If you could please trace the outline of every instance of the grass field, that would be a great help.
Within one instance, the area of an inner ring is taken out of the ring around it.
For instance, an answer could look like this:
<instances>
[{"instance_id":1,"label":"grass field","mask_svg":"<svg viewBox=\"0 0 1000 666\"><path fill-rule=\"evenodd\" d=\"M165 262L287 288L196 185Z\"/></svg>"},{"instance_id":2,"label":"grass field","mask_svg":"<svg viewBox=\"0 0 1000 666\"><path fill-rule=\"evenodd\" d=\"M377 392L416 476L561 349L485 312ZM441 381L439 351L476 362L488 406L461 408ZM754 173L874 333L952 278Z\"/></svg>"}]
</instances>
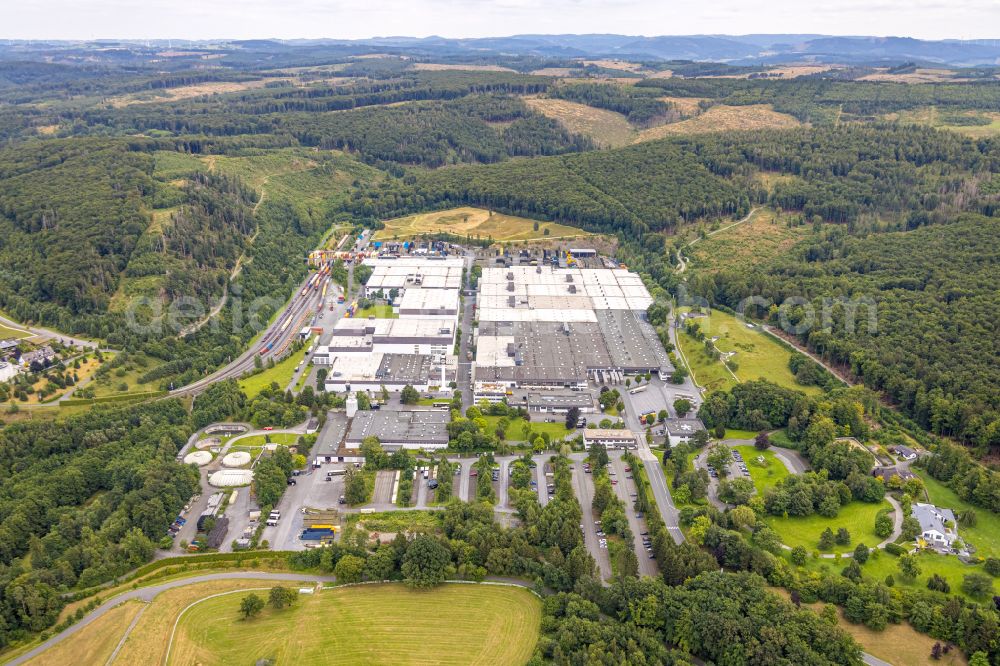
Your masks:
<instances>
[{"instance_id":1,"label":"grass field","mask_svg":"<svg viewBox=\"0 0 1000 666\"><path fill-rule=\"evenodd\" d=\"M111 610L75 635L72 639L66 640L52 647L26 663L32 666L62 666L66 664L104 664L113 652L129 623L143 609L143 604L136 601L124 603Z\"/></svg>"},{"instance_id":2,"label":"grass field","mask_svg":"<svg viewBox=\"0 0 1000 666\"><path fill-rule=\"evenodd\" d=\"M931 502L935 505L952 509L957 514L969 509L974 509L977 517L977 524L972 527L960 524L958 529L959 536L976 547L978 555L985 557L1000 557L1000 516L980 507L976 507L961 499L953 490L919 470L913 469L923 482Z\"/></svg>"},{"instance_id":3,"label":"grass field","mask_svg":"<svg viewBox=\"0 0 1000 666\"><path fill-rule=\"evenodd\" d=\"M570 431L565 427L565 423L560 419L552 423L533 421L529 423L532 432L536 434L548 433L553 440L558 440L564 438ZM524 436L523 429L526 422L521 418L510 419L510 423L505 431L505 439L509 441L524 441ZM497 416L486 416L485 418L489 424L490 431L496 428L497 423L501 417Z\"/></svg>"},{"instance_id":4,"label":"grass field","mask_svg":"<svg viewBox=\"0 0 1000 666\"><path fill-rule=\"evenodd\" d=\"M154 391L159 389L158 380L145 383L139 381L144 374L162 364L161 360L146 356L142 354L131 354L129 358L119 366L97 376L85 387L93 390L95 397L99 397L121 393L132 392Z\"/></svg>"},{"instance_id":5,"label":"grass field","mask_svg":"<svg viewBox=\"0 0 1000 666\"><path fill-rule=\"evenodd\" d=\"M714 344L720 352L735 352L734 360L739 364L735 373L741 382L763 378L785 387L802 391L808 394L818 394L822 391L818 387L799 385L787 365L791 352L758 328L748 328L747 323L739 321L736 317L713 309L709 316L701 317L696 320L707 337L719 337ZM711 359L704 349L704 345L682 331L677 337L697 383L711 391L730 388L737 383L722 362Z\"/></svg>"},{"instance_id":6,"label":"grass field","mask_svg":"<svg viewBox=\"0 0 1000 666\"><path fill-rule=\"evenodd\" d=\"M781 517L769 517L765 522L777 532L783 543L791 547L802 546L810 552L817 550L821 533L829 527L835 534L840 527L846 528L851 534L851 543L845 546L836 545L829 551L823 552L840 553L852 551L858 543L864 543L871 548L883 541L874 532L874 525L878 513L883 510L891 510L891 506L884 500L881 504L854 502L842 507L836 517L828 518L815 514L809 516Z\"/></svg>"},{"instance_id":7,"label":"grass field","mask_svg":"<svg viewBox=\"0 0 1000 666\"><path fill-rule=\"evenodd\" d=\"M586 136L602 147L619 147L631 143L638 134L623 114L566 100L540 97L524 99L525 103L534 110L560 123L570 132Z\"/></svg>"},{"instance_id":8,"label":"grass field","mask_svg":"<svg viewBox=\"0 0 1000 666\"><path fill-rule=\"evenodd\" d=\"M641 131L636 141L649 141L674 135L743 130L780 129L799 127L801 123L792 116L774 111L770 105L757 105L737 106L715 105L703 113L681 121L651 128Z\"/></svg>"},{"instance_id":9,"label":"grass field","mask_svg":"<svg viewBox=\"0 0 1000 666\"><path fill-rule=\"evenodd\" d=\"M589 236L588 231L552 222L539 221L495 212L491 215L487 210L470 207L462 207L447 210L413 215L384 221L385 228L376 232L375 240L403 240L427 234L444 233L485 239L490 238L497 242L567 238ZM538 229L533 229L537 223Z\"/></svg>"},{"instance_id":10,"label":"grass field","mask_svg":"<svg viewBox=\"0 0 1000 666\"><path fill-rule=\"evenodd\" d=\"M240 388L249 398L253 398L274 381L284 390L292 379L296 367L303 359L308 349L306 345L300 349L287 356L282 360L276 363L273 367L239 381Z\"/></svg>"},{"instance_id":11,"label":"grass field","mask_svg":"<svg viewBox=\"0 0 1000 666\"><path fill-rule=\"evenodd\" d=\"M776 458L774 453L768 450L760 451L753 446L747 445L732 447L734 451L739 451L746 463L752 479L759 494L763 495L764 492L789 475L788 471L784 464ZM757 457L764 457L763 465L756 463Z\"/></svg>"},{"instance_id":12,"label":"grass field","mask_svg":"<svg viewBox=\"0 0 1000 666\"><path fill-rule=\"evenodd\" d=\"M380 319L394 319L399 317L393 310L392 306L382 304L384 305L374 305L370 307L358 310L353 317L364 319L373 316Z\"/></svg>"},{"instance_id":13,"label":"grass field","mask_svg":"<svg viewBox=\"0 0 1000 666\"><path fill-rule=\"evenodd\" d=\"M699 240L683 252L691 261L689 268L701 272L712 273L739 268L746 268L766 262L787 252L796 244L812 235L812 227L808 225L788 227L785 220L772 209L764 208L755 213L749 221ZM772 176L760 178L767 186L775 181Z\"/></svg>"},{"instance_id":14,"label":"grass field","mask_svg":"<svg viewBox=\"0 0 1000 666\"><path fill-rule=\"evenodd\" d=\"M232 446L236 448L242 447L246 448L263 446L266 442L266 437L269 437L271 443L280 444L288 446L295 445L300 435L293 433L272 433L268 435L261 434L246 436L235 441Z\"/></svg>"},{"instance_id":15,"label":"grass field","mask_svg":"<svg viewBox=\"0 0 1000 666\"><path fill-rule=\"evenodd\" d=\"M397 584L328 589L314 595L301 595L293 607L277 611L268 608L251 621L238 618L239 593L207 600L191 608L180 621L170 664L245 664L268 658L279 664L323 664L332 662L356 664L523 664L530 658L539 635L541 604L529 591L520 588L453 584L419 592Z\"/></svg>"}]
</instances>

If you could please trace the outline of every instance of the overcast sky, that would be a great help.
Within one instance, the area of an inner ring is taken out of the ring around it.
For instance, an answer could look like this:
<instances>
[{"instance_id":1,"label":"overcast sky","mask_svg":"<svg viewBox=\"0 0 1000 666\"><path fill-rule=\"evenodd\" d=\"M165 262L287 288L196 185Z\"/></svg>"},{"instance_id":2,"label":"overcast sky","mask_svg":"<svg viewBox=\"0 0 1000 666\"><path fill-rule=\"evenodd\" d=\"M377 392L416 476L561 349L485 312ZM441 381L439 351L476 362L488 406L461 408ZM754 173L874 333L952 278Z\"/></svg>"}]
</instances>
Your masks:
<instances>
[{"instance_id":1,"label":"overcast sky","mask_svg":"<svg viewBox=\"0 0 1000 666\"><path fill-rule=\"evenodd\" d=\"M908 36L929 39L954 38L1000 38L1000 0L711 0L707 1L647 0L0 0L0 38L96 39L101 38L361 38L388 35L466 37L499 36L523 33L615 33L640 35L783 33L816 33L842 35Z\"/></svg>"}]
</instances>

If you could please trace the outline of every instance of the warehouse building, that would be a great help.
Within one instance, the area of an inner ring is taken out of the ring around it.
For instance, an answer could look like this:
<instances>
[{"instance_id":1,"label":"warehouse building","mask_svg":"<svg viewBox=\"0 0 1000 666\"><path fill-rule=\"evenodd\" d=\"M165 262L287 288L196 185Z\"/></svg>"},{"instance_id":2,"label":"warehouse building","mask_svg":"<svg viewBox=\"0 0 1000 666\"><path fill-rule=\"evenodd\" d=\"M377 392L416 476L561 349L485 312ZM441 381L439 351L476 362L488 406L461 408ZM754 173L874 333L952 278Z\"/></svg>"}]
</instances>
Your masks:
<instances>
[{"instance_id":1,"label":"warehouse building","mask_svg":"<svg viewBox=\"0 0 1000 666\"><path fill-rule=\"evenodd\" d=\"M597 411L597 407L593 395L587 391L554 392L531 392L523 396L519 403L518 396L507 402L513 406L524 405L529 412L545 414L564 414L573 408L579 409L580 413L593 413Z\"/></svg>"},{"instance_id":2,"label":"warehouse building","mask_svg":"<svg viewBox=\"0 0 1000 666\"><path fill-rule=\"evenodd\" d=\"M477 318L479 325L474 334L476 356L473 371L475 400L510 400L515 389L586 389L589 380L602 382L606 376L621 377L628 374L658 373L661 377L673 371L672 364L654 329L646 320L645 311L652 303L652 298L638 275L622 269L547 266L485 267L480 279Z\"/></svg>"},{"instance_id":3,"label":"warehouse building","mask_svg":"<svg viewBox=\"0 0 1000 666\"><path fill-rule=\"evenodd\" d=\"M392 411L383 409L376 411L357 411L350 424L345 443L346 449L359 449L365 437L374 436L378 437L383 448L390 451L402 448L413 450L439 450L448 447L449 438L447 427L450 417L449 413L438 410L416 411Z\"/></svg>"},{"instance_id":4,"label":"warehouse building","mask_svg":"<svg viewBox=\"0 0 1000 666\"><path fill-rule=\"evenodd\" d=\"M428 391L431 385L440 386L445 384L446 372L445 367L435 367L430 356L421 354L405 354L376 352L362 355L342 356L334 356L331 363L327 366L326 390L332 392L357 391L361 390L373 392L380 391L383 386L389 391L400 391L409 384L420 391Z\"/></svg>"},{"instance_id":5,"label":"warehouse building","mask_svg":"<svg viewBox=\"0 0 1000 666\"><path fill-rule=\"evenodd\" d=\"M393 289L400 294L409 288L428 289L459 289L461 286L464 261L461 257L381 257L365 259L363 263L374 270L365 285L364 295L370 298L378 294L388 295Z\"/></svg>"},{"instance_id":6,"label":"warehouse building","mask_svg":"<svg viewBox=\"0 0 1000 666\"><path fill-rule=\"evenodd\" d=\"M393 354L419 354L443 358L452 350L455 340L455 327L453 322L430 319L342 319L336 323L326 343L318 346L312 361L317 365L332 365L335 358L355 358L376 353Z\"/></svg>"},{"instance_id":7,"label":"warehouse building","mask_svg":"<svg viewBox=\"0 0 1000 666\"><path fill-rule=\"evenodd\" d=\"M460 300L458 289L437 289L409 288L404 291L402 295L397 298L394 304L394 311L401 319L441 319L454 321L458 318Z\"/></svg>"}]
</instances>

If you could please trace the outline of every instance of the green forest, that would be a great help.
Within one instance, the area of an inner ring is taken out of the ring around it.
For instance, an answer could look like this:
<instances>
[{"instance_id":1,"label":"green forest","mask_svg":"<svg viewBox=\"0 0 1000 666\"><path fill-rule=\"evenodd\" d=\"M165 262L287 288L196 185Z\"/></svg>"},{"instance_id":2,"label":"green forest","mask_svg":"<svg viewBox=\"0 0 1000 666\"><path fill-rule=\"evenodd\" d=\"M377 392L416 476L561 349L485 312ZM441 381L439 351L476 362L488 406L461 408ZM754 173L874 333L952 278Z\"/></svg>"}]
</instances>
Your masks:
<instances>
[{"instance_id":1,"label":"green forest","mask_svg":"<svg viewBox=\"0 0 1000 666\"><path fill-rule=\"evenodd\" d=\"M501 528L487 504L448 503L436 533L373 547L360 537L291 558L295 567L368 580L391 578L431 586L447 575L520 577L548 590L536 663L838 663L860 663L860 647L836 625L838 605L848 621L879 631L901 622L965 652L1000 659L1000 621L988 597L902 583L846 562L832 566L782 551L765 520L835 515L852 502L875 506L891 491L909 504L918 489L870 476L869 460L835 437L849 436L886 446L915 440L934 452L920 470L984 513L1000 511L1000 359L995 312L1000 304L1000 137L966 135L897 119L901 112L941 111L957 125L980 125L1000 109L1000 84L985 76L959 83L856 82L853 68L790 79L770 78L767 68L690 62L641 63L633 73L559 56L442 57L442 61L498 70L425 70L426 53L369 58L319 45L260 53L248 44L212 70L187 57L156 64L128 49L97 62L0 61L0 313L16 321L95 339L116 354L101 374L157 392L195 382L244 352L260 329L241 315L240 304L267 298L259 319L268 320L307 275L306 255L329 240L403 215L467 206L581 227L644 279L657 301L647 315L664 337L671 302L690 298L730 313L754 296L768 304L747 313L775 328L830 315L784 337L860 386L845 388L797 354L791 371L824 389L814 396L758 380L706 396L698 414L711 430L771 431L808 460L815 474L791 477L753 498L733 481L728 511L707 503L708 474L691 466L696 445L669 450L661 464L675 494L689 542L676 546L645 491L634 502L647 513L660 576L639 581L635 557L617 556L611 585L601 586L579 528L582 517L565 457L554 461L557 491L543 508L531 490L511 490L519 525ZM50 629L69 596L148 563L171 520L199 487L197 472L175 460L193 430L224 418L283 428L343 406L344 398L307 385L296 396L274 382L249 399L234 381L215 384L193 402L172 399L35 412L12 397L0 426L0 647ZM766 104L807 124L798 128L689 133L608 150L530 102L542 96L622 114L627 132L679 122L683 100L705 109ZM687 245L762 209L794 233L779 249L759 254L752 234L742 238L750 259L710 267L679 264ZM460 448L488 453L500 444L455 397L449 433ZM166 327L159 314L186 299L220 307L213 319L188 328ZM283 494L289 465L268 460L255 491L272 503ZM601 501L617 536L632 536L610 484L601 482ZM413 474L412 458L384 455L384 464ZM799 602L829 604L820 614L798 612ZM769 585L795 593L790 603L766 591ZM672 67L676 75L642 78L659 67ZM483 473L479 488L487 499L494 491ZM702 78L738 73L750 78Z\"/></svg>"}]
</instances>

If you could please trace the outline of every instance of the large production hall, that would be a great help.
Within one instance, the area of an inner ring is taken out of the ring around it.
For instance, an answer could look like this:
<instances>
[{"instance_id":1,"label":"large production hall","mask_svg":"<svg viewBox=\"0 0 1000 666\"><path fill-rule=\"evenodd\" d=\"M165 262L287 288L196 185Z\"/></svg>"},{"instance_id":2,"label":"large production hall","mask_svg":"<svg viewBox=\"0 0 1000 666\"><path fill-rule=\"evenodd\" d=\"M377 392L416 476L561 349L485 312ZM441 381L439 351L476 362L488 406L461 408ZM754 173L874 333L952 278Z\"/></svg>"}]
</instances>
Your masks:
<instances>
[{"instance_id":1,"label":"large production hall","mask_svg":"<svg viewBox=\"0 0 1000 666\"><path fill-rule=\"evenodd\" d=\"M585 268L564 268L553 266L514 266L503 268L485 268L479 281L474 386L476 399L501 400L512 388L585 388L589 379L598 382L615 380L626 374L658 373L663 377L674 369L653 328L645 319L645 312L653 300L638 275L623 269Z\"/></svg>"}]
</instances>

